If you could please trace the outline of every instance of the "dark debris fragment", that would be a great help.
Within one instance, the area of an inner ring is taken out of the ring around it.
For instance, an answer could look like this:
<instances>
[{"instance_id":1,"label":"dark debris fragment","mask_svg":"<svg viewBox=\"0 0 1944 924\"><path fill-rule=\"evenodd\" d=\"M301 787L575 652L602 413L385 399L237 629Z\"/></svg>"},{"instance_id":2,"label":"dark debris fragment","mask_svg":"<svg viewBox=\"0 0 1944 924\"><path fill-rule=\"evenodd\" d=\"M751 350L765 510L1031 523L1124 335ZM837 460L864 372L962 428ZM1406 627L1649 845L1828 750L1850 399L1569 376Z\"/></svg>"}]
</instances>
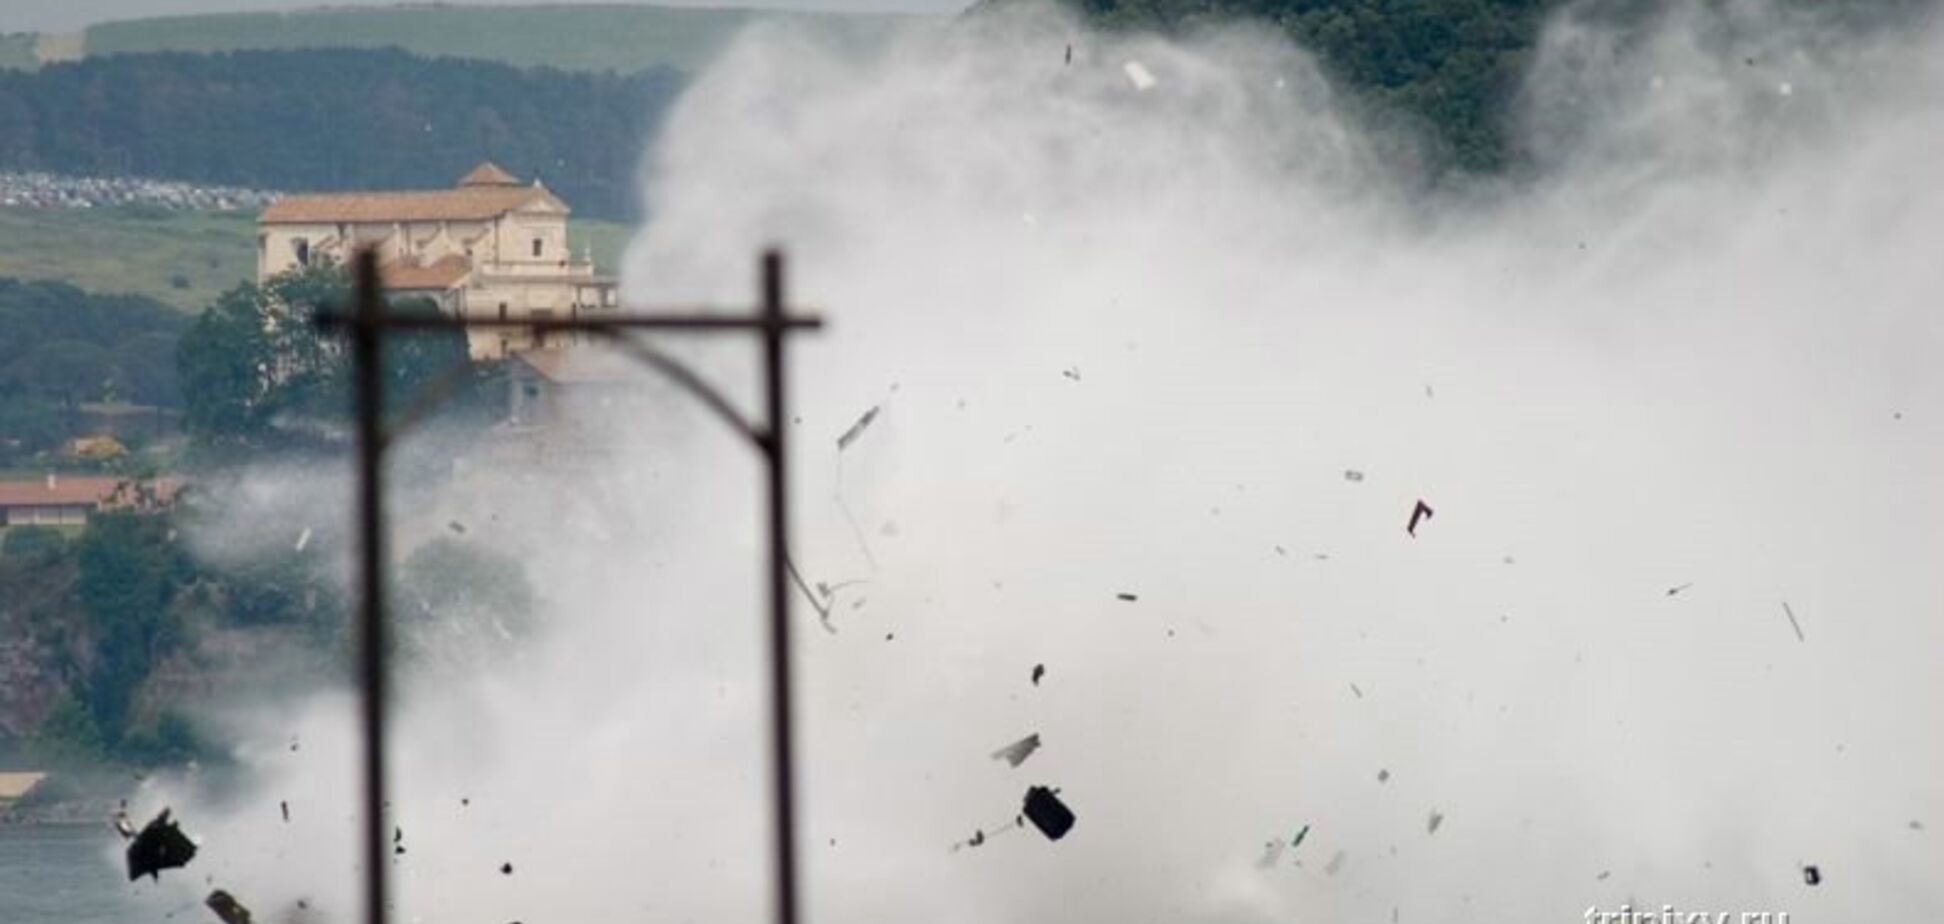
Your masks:
<instances>
[{"instance_id":1,"label":"dark debris fragment","mask_svg":"<svg viewBox=\"0 0 1944 924\"><path fill-rule=\"evenodd\" d=\"M126 858L129 881L133 881L145 874L158 881L161 870L185 867L196 855L197 847L170 817L170 810L165 808L127 845Z\"/></svg>"},{"instance_id":2,"label":"dark debris fragment","mask_svg":"<svg viewBox=\"0 0 1944 924\"><path fill-rule=\"evenodd\" d=\"M1024 799L1023 810L1024 817L1033 823L1049 840L1058 841L1070 831L1076 822L1075 814L1058 798L1055 790L1042 786L1034 786L1029 789Z\"/></svg>"},{"instance_id":3,"label":"dark debris fragment","mask_svg":"<svg viewBox=\"0 0 1944 924\"><path fill-rule=\"evenodd\" d=\"M1039 733L1033 733L992 753L992 758L996 760L1004 759L1013 767L1018 767L1042 746Z\"/></svg>"},{"instance_id":4,"label":"dark debris fragment","mask_svg":"<svg viewBox=\"0 0 1944 924\"><path fill-rule=\"evenodd\" d=\"M1810 886L1814 886L1819 885L1822 880L1822 876L1819 869L1816 865L1805 865L1802 870L1805 883Z\"/></svg>"},{"instance_id":5,"label":"dark debris fragment","mask_svg":"<svg viewBox=\"0 0 1944 924\"><path fill-rule=\"evenodd\" d=\"M1415 532L1421 521L1430 520L1434 515L1434 511L1420 498L1416 503L1407 526L1407 533L1414 538Z\"/></svg>"},{"instance_id":6,"label":"dark debris fragment","mask_svg":"<svg viewBox=\"0 0 1944 924\"><path fill-rule=\"evenodd\" d=\"M252 914L229 893L221 889L216 889L207 896L204 904L225 924L252 924Z\"/></svg>"},{"instance_id":7,"label":"dark debris fragment","mask_svg":"<svg viewBox=\"0 0 1944 924\"><path fill-rule=\"evenodd\" d=\"M840 452L846 449L859 438L868 426L873 422L880 412L879 406L873 405L848 429L837 439L837 446Z\"/></svg>"}]
</instances>

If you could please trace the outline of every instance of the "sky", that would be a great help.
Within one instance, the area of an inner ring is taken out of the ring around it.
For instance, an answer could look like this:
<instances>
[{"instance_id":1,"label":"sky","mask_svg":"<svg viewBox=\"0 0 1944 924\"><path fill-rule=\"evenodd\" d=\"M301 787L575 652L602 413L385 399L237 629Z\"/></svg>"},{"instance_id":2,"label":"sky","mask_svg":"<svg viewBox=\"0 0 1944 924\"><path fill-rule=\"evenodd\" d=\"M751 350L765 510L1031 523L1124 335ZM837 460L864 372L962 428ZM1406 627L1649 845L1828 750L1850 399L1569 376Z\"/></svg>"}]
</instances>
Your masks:
<instances>
[{"instance_id":1,"label":"sky","mask_svg":"<svg viewBox=\"0 0 1944 924\"><path fill-rule=\"evenodd\" d=\"M58 0L0 0L0 32L54 32L78 30L96 22L145 17L202 13L284 11L329 6L398 6L387 0L340 0L326 5L309 0ZM668 6L738 6L795 10L925 12L950 12L967 5L959 0L762 0L746 3L669 2L635 3L630 0L599 0L609 4ZM532 5L548 3L552 0L477 0L469 5Z\"/></svg>"},{"instance_id":2,"label":"sky","mask_svg":"<svg viewBox=\"0 0 1944 924\"><path fill-rule=\"evenodd\" d=\"M751 30L693 85L663 129L643 190L658 204L623 267L630 305L747 304L759 247L787 247L790 299L828 324L792 343L793 556L816 597L794 597L808 918L949 924L1581 921L1633 907L1716 916L1787 911L1793 924L1944 919L1944 749L1934 733L1943 645L1944 369L1940 365L1944 32L1845 42L1761 2L1673 2L1644 33L1618 34L1566 11L1536 47L1516 123L1535 158L1531 177L1461 197L1427 193L1321 78L1313 58L1275 37L1228 31L1180 43L1102 34L1032 9L910 34L868 53L776 25ZM534 590L533 638L429 602L401 632L457 633L448 661L402 663L395 724L398 920L760 921L766 892L757 466L743 441L663 389L630 400L604 388L573 410L576 443L454 446L420 430L400 438L394 540L400 558L454 533L511 557ZM194 903L213 881L273 920L342 919L352 888L350 698L334 689L300 701L232 703L243 788L156 779L131 802L137 816L171 804L203 846L191 874L144 886L157 912ZM278 463L240 473L190 538L213 561L301 547L324 575L347 573L345 465ZM747 408L754 392L748 344L668 345ZM1029 786L1055 787L1079 823L1057 843L1015 820ZM990 755L1032 733L1044 746L1016 768Z\"/></svg>"}]
</instances>

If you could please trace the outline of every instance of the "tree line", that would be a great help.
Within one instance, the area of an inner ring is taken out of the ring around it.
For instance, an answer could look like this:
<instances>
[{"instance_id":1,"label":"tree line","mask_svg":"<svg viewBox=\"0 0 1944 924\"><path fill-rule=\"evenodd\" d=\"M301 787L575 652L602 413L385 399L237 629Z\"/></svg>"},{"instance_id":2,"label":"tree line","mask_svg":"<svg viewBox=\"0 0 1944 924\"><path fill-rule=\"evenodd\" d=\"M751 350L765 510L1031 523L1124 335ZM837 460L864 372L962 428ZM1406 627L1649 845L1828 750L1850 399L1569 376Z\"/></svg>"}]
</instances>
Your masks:
<instances>
[{"instance_id":1,"label":"tree line","mask_svg":"<svg viewBox=\"0 0 1944 924\"><path fill-rule=\"evenodd\" d=\"M0 279L0 466L17 465L58 449L84 426L83 404L102 402L128 402L167 408L180 406L181 398L176 376L175 343L190 321L171 307L138 295L94 295L62 282Z\"/></svg>"},{"instance_id":2,"label":"tree line","mask_svg":"<svg viewBox=\"0 0 1944 924\"><path fill-rule=\"evenodd\" d=\"M290 191L313 191L447 187L481 160L491 159L524 178L540 178L584 215L628 219L641 211L635 195L637 169L651 137L685 79L666 68L630 74L576 73L451 58L429 59L394 50L321 49L311 50L116 55L46 66L34 72L0 72L0 169L91 175L131 175Z\"/></svg>"}]
</instances>

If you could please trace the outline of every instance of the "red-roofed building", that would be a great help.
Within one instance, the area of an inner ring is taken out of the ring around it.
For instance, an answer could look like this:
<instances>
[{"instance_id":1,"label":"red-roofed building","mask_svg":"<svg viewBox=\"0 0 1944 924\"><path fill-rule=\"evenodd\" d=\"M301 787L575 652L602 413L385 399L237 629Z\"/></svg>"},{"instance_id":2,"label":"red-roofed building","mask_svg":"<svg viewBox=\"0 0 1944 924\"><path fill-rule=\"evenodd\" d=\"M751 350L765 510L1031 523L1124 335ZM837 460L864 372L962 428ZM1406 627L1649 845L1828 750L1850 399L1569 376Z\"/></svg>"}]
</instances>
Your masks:
<instances>
[{"instance_id":1,"label":"red-roofed building","mask_svg":"<svg viewBox=\"0 0 1944 924\"><path fill-rule=\"evenodd\" d=\"M92 512L116 509L152 509L172 503L182 487L179 479L167 478L144 481L108 476L72 476L49 474L43 479L10 480L0 481L0 527L27 525L84 525Z\"/></svg>"},{"instance_id":2,"label":"red-roofed building","mask_svg":"<svg viewBox=\"0 0 1944 924\"><path fill-rule=\"evenodd\" d=\"M323 260L346 263L357 249L372 248L379 254L381 278L389 292L430 297L447 311L469 318L509 321L508 326L470 330L469 345L474 357L506 357L512 352L542 345L519 320L578 317L582 312L612 311L618 307L615 280L596 274L589 253L571 254L567 236L568 206L537 180L527 184L495 165L485 162L449 189L289 196L270 205L259 217L258 281Z\"/></svg>"}]
</instances>

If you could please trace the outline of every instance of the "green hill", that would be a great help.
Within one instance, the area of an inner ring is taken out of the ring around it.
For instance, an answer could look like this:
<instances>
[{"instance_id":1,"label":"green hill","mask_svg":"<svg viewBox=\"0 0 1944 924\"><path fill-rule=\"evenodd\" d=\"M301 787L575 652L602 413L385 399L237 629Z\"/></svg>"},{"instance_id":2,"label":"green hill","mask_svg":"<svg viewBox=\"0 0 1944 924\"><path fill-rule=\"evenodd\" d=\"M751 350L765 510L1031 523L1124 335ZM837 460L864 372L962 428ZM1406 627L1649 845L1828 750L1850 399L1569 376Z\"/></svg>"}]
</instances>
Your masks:
<instances>
[{"instance_id":1,"label":"green hill","mask_svg":"<svg viewBox=\"0 0 1944 924\"><path fill-rule=\"evenodd\" d=\"M185 311L200 311L225 290L255 275L255 217L249 213L171 212L150 209L40 210L0 208L0 277L61 280L91 292L141 294ZM575 219L570 224L571 243L577 252L584 242L591 244L597 267L606 273L617 267L631 229L622 223Z\"/></svg>"},{"instance_id":2,"label":"green hill","mask_svg":"<svg viewBox=\"0 0 1944 924\"><path fill-rule=\"evenodd\" d=\"M604 5L476 7L442 6L325 9L286 13L213 14L128 20L97 25L86 30L84 45L87 56L160 51L209 52L250 49L275 50L332 47L398 47L417 54L491 60L523 67L548 66L569 70L633 72L660 66L690 72L706 62L740 29L755 20L781 20L867 41L917 17L880 14L818 14L747 10Z\"/></svg>"}]
</instances>

